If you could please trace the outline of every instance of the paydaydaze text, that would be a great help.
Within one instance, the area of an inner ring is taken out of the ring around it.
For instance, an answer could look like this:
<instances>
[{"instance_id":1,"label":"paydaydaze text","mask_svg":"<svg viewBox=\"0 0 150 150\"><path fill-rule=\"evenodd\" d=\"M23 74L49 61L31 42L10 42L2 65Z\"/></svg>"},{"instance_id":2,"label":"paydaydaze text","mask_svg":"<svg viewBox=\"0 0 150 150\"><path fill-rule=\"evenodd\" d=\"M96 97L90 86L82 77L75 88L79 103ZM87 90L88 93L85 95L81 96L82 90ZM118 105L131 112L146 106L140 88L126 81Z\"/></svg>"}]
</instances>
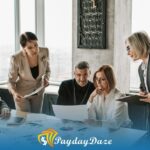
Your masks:
<instances>
[{"instance_id":1,"label":"paydaydaze text","mask_svg":"<svg viewBox=\"0 0 150 150\"><path fill-rule=\"evenodd\" d=\"M98 139L95 137L91 137L88 139L80 139L77 137L76 137L73 139L64 139L59 136L55 138L54 144L58 144L65 145L68 147L72 145L83 145L85 147L88 145L111 145L112 143L112 139Z\"/></svg>"}]
</instances>

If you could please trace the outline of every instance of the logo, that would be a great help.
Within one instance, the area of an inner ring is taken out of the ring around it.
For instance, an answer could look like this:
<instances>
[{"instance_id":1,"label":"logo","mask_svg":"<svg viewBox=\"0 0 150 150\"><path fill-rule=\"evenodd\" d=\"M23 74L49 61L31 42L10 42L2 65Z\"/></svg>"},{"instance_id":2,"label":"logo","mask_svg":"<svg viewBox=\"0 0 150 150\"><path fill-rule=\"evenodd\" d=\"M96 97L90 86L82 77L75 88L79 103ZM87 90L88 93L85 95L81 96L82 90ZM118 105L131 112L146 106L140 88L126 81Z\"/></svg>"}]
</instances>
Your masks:
<instances>
[{"instance_id":1,"label":"logo","mask_svg":"<svg viewBox=\"0 0 150 150\"><path fill-rule=\"evenodd\" d=\"M54 147L54 145L66 145L64 146L69 147L75 145L82 145L83 147L87 147L89 145L111 145L112 143L112 139L108 139L102 138L100 139L94 136L92 137L87 137L86 139L81 137L75 136L71 133L69 133L70 136L70 134L73 136L69 138L67 138L62 136L61 138L61 136L57 136L58 134L58 132L52 128L48 128L48 129L43 131L39 134L38 135L38 139L39 143L43 145L44 146L48 145L47 144L51 147Z\"/></svg>"},{"instance_id":2,"label":"logo","mask_svg":"<svg viewBox=\"0 0 150 150\"><path fill-rule=\"evenodd\" d=\"M38 135L38 139L39 143L43 145L44 146L46 146L48 144L52 147L54 147L54 141L58 133L58 132L51 128L48 129L43 131L42 132L42 133Z\"/></svg>"}]
</instances>

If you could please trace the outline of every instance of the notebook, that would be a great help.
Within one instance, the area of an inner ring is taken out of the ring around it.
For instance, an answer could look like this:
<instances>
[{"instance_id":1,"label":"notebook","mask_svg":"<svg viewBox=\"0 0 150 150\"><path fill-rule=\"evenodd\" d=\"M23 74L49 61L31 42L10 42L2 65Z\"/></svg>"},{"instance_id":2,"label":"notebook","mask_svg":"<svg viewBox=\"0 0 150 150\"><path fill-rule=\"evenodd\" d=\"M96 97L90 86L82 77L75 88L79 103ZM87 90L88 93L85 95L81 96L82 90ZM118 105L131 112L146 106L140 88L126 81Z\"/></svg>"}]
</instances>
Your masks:
<instances>
[{"instance_id":1,"label":"notebook","mask_svg":"<svg viewBox=\"0 0 150 150\"><path fill-rule=\"evenodd\" d=\"M139 95L132 95L128 94L127 96L121 97L118 99L116 99L116 100L124 102L137 104L141 105L145 105L147 103L139 100L142 99L146 98Z\"/></svg>"},{"instance_id":2,"label":"notebook","mask_svg":"<svg viewBox=\"0 0 150 150\"><path fill-rule=\"evenodd\" d=\"M40 87L34 91L24 96L23 98L27 98L35 95L39 93L37 92L39 92L44 89L44 86L42 86Z\"/></svg>"}]
</instances>

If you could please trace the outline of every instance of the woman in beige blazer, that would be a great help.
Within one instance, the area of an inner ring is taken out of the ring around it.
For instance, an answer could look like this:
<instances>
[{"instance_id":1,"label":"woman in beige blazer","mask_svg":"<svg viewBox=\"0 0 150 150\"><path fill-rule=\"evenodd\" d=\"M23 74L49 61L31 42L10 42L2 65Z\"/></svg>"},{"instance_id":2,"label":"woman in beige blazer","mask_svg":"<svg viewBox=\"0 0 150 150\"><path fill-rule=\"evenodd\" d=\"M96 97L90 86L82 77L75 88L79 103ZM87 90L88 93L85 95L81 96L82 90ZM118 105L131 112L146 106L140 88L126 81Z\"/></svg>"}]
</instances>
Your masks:
<instances>
[{"instance_id":1,"label":"woman in beige blazer","mask_svg":"<svg viewBox=\"0 0 150 150\"><path fill-rule=\"evenodd\" d=\"M38 40L35 34L34 34L30 32L26 32L20 35L20 43L23 49L16 54L11 57L9 73L9 89L11 92L13 96L15 103L16 109L21 111L39 113L41 112L43 102L43 98L44 88L42 90L35 94L26 98L24 96L29 94L37 89L42 86L46 87L47 85L48 87L48 81L50 73L49 62L49 53L47 48L42 48L38 47Z\"/></svg>"}]
</instances>

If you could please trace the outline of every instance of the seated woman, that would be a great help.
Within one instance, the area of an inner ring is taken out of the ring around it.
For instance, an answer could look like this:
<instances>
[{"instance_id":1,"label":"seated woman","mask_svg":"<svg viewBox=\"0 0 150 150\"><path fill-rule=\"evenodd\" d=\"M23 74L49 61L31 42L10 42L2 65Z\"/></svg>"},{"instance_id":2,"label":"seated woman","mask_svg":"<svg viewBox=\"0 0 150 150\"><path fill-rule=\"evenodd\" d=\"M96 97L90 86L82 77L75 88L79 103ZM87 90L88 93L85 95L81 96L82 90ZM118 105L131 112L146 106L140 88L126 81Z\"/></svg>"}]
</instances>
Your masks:
<instances>
[{"instance_id":1,"label":"seated woman","mask_svg":"<svg viewBox=\"0 0 150 150\"><path fill-rule=\"evenodd\" d=\"M94 82L96 88L91 94L87 104L88 106L89 119L100 120L104 126L104 121L107 125L107 127L113 128L117 128L121 126L125 126L129 125L130 121L129 117L128 116L128 111L127 104L123 102L117 101L115 100L117 99L122 96L122 95L119 90L114 87L116 86L115 77L112 68L108 65L104 65L98 69L95 73L93 78L93 82Z\"/></svg>"},{"instance_id":2,"label":"seated woman","mask_svg":"<svg viewBox=\"0 0 150 150\"><path fill-rule=\"evenodd\" d=\"M3 100L2 101L0 96L0 117L4 118L8 118L10 115L10 110L7 105Z\"/></svg>"}]
</instances>

